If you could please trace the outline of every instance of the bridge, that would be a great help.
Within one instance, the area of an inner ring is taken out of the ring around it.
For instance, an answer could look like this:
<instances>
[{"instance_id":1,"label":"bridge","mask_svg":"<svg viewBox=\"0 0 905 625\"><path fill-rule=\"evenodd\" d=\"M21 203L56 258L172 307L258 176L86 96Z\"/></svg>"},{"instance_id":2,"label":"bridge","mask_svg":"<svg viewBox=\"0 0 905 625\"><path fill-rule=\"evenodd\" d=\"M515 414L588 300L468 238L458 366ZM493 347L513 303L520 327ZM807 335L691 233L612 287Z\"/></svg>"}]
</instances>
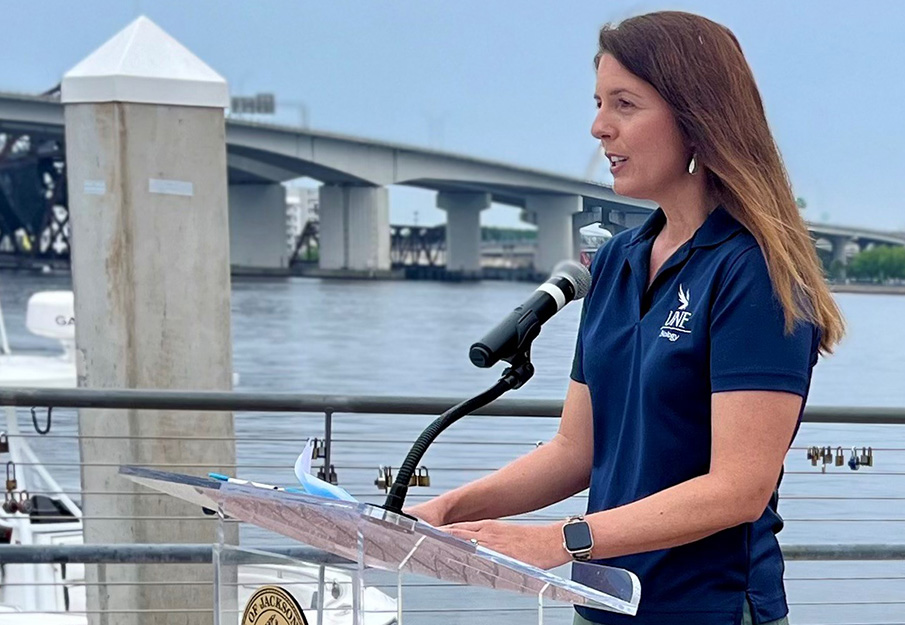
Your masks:
<instances>
[{"instance_id":1,"label":"bridge","mask_svg":"<svg viewBox=\"0 0 905 625\"><path fill-rule=\"evenodd\" d=\"M816 243L819 252L825 250L830 256L831 261L846 264L849 252L855 244L860 252L875 245L899 246L905 245L905 233L897 233L863 228L814 223L809 223L809 230Z\"/></svg>"},{"instance_id":2,"label":"bridge","mask_svg":"<svg viewBox=\"0 0 905 625\"><path fill-rule=\"evenodd\" d=\"M654 206L617 196L609 186L523 167L408 146L298 128L227 119L226 129L229 193L231 259L234 266L275 269L288 267L288 254L285 243L285 192L281 183L305 176L320 181L319 200L320 265L323 270L384 270L390 268L390 235L387 185L407 185L436 191L437 206L447 212L447 269L467 273L480 271L480 213L494 203L515 206L523 210L523 218L538 227L538 250L535 264L539 271L549 270L558 260L576 255L578 228L601 219L611 228L622 229ZM6 144L24 143L28 149L19 154L0 154L0 169L51 159L63 160L65 149L63 107L55 96L0 93L0 132L8 137ZM56 187L64 197L64 179L58 179Z\"/></svg>"},{"instance_id":3,"label":"bridge","mask_svg":"<svg viewBox=\"0 0 905 625\"><path fill-rule=\"evenodd\" d=\"M226 129L231 262L234 267L257 270L288 270L290 252L286 245L286 211L284 182L304 177L319 181L319 263L322 271L380 273L391 268L388 185L405 185L436 191L436 205L447 213L445 259L447 271L478 275L481 269L480 213L496 202L521 208L522 219L538 227L534 268L540 272L549 271L558 260L578 255L581 227L598 222L613 233L640 224L655 205L618 196L607 185L525 167L422 148L338 134L227 118ZM24 230L31 234L18 246L38 246L41 253L63 253L68 247L64 116L58 90L40 96L0 92L0 250L17 247L12 232ZM834 259L844 262L851 245L905 245L905 237L891 233L823 224L809 224L819 249L827 249Z\"/></svg>"}]
</instances>

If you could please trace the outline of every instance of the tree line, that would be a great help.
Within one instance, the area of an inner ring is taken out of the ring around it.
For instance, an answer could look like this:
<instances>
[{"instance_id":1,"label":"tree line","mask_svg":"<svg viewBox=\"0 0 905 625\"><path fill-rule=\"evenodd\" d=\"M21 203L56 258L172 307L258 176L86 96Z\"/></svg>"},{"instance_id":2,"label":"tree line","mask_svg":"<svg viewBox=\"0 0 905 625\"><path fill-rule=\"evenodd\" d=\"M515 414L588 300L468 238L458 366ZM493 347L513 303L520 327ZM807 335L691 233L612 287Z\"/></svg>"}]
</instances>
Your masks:
<instances>
[{"instance_id":1,"label":"tree line","mask_svg":"<svg viewBox=\"0 0 905 625\"><path fill-rule=\"evenodd\" d=\"M905 280L905 247L894 247L880 245L861 252L851 258L845 269L845 276L849 278L878 282L885 282L891 280ZM837 273L832 266L829 274L833 275Z\"/></svg>"},{"instance_id":2,"label":"tree line","mask_svg":"<svg viewBox=\"0 0 905 625\"><path fill-rule=\"evenodd\" d=\"M481 226L481 240L486 242L490 241L497 242L513 241L536 240L537 236L537 232L535 229L517 228L493 227Z\"/></svg>"}]
</instances>

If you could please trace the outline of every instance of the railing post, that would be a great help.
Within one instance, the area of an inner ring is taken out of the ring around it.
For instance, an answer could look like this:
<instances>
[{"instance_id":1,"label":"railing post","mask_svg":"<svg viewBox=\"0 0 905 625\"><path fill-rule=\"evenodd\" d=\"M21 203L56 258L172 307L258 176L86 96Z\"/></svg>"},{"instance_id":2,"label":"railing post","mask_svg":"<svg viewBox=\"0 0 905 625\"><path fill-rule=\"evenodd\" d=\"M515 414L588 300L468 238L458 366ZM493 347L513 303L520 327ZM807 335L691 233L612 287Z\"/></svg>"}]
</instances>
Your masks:
<instances>
[{"instance_id":1,"label":"railing post","mask_svg":"<svg viewBox=\"0 0 905 625\"><path fill-rule=\"evenodd\" d=\"M323 472L325 481L330 481L330 469L332 461L332 433L333 411L330 407L325 410L325 441L324 464Z\"/></svg>"}]
</instances>

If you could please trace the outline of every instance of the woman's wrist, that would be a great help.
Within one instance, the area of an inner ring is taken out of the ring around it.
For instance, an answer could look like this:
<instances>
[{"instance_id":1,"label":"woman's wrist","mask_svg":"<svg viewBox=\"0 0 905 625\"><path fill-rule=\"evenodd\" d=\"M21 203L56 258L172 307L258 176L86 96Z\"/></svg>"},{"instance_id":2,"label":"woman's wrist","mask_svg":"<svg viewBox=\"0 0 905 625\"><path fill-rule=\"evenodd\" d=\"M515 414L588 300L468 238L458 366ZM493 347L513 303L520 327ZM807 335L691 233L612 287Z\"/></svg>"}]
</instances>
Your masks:
<instances>
[{"instance_id":1,"label":"woman's wrist","mask_svg":"<svg viewBox=\"0 0 905 625\"><path fill-rule=\"evenodd\" d=\"M434 506L442 525L447 525L459 521L456 514L457 500L457 492L454 490L445 493L432 500Z\"/></svg>"},{"instance_id":2,"label":"woman's wrist","mask_svg":"<svg viewBox=\"0 0 905 625\"><path fill-rule=\"evenodd\" d=\"M446 500L446 495L444 494L424 502L405 508L406 513L413 515L422 520L435 527L439 527L450 523L449 516L449 506Z\"/></svg>"},{"instance_id":3,"label":"woman's wrist","mask_svg":"<svg viewBox=\"0 0 905 625\"><path fill-rule=\"evenodd\" d=\"M559 521L543 527L543 533L545 537L544 543L547 549L549 561L554 564L551 568L572 562L572 555L565 549L562 526L563 528L564 521Z\"/></svg>"}]
</instances>

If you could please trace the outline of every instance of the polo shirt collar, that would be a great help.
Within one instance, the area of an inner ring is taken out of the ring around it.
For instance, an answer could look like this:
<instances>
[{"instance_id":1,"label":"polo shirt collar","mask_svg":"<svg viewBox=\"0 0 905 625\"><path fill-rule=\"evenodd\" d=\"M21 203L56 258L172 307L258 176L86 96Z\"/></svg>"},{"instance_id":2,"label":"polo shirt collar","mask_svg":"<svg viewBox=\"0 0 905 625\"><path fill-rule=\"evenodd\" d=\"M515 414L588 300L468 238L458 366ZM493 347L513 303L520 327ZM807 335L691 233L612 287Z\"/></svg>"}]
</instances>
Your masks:
<instances>
[{"instance_id":1,"label":"polo shirt collar","mask_svg":"<svg viewBox=\"0 0 905 625\"><path fill-rule=\"evenodd\" d=\"M744 228L721 204L719 206L710 213L704 223L700 226L691 239L691 249L716 246L732 237L736 233ZM666 223L666 217L664 211L658 207L645 221L628 244L632 246L656 235Z\"/></svg>"},{"instance_id":2,"label":"polo shirt collar","mask_svg":"<svg viewBox=\"0 0 905 625\"><path fill-rule=\"evenodd\" d=\"M666 223L666 217L664 211L658 207L655 211L654 210L640 227L628 245L634 245L657 234Z\"/></svg>"},{"instance_id":3,"label":"polo shirt collar","mask_svg":"<svg viewBox=\"0 0 905 625\"><path fill-rule=\"evenodd\" d=\"M693 237L691 245L692 249L702 247L711 247L716 246L727 240L743 229L743 225L734 218L721 204L713 211L699 228Z\"/></svg>"}]
</instances>

